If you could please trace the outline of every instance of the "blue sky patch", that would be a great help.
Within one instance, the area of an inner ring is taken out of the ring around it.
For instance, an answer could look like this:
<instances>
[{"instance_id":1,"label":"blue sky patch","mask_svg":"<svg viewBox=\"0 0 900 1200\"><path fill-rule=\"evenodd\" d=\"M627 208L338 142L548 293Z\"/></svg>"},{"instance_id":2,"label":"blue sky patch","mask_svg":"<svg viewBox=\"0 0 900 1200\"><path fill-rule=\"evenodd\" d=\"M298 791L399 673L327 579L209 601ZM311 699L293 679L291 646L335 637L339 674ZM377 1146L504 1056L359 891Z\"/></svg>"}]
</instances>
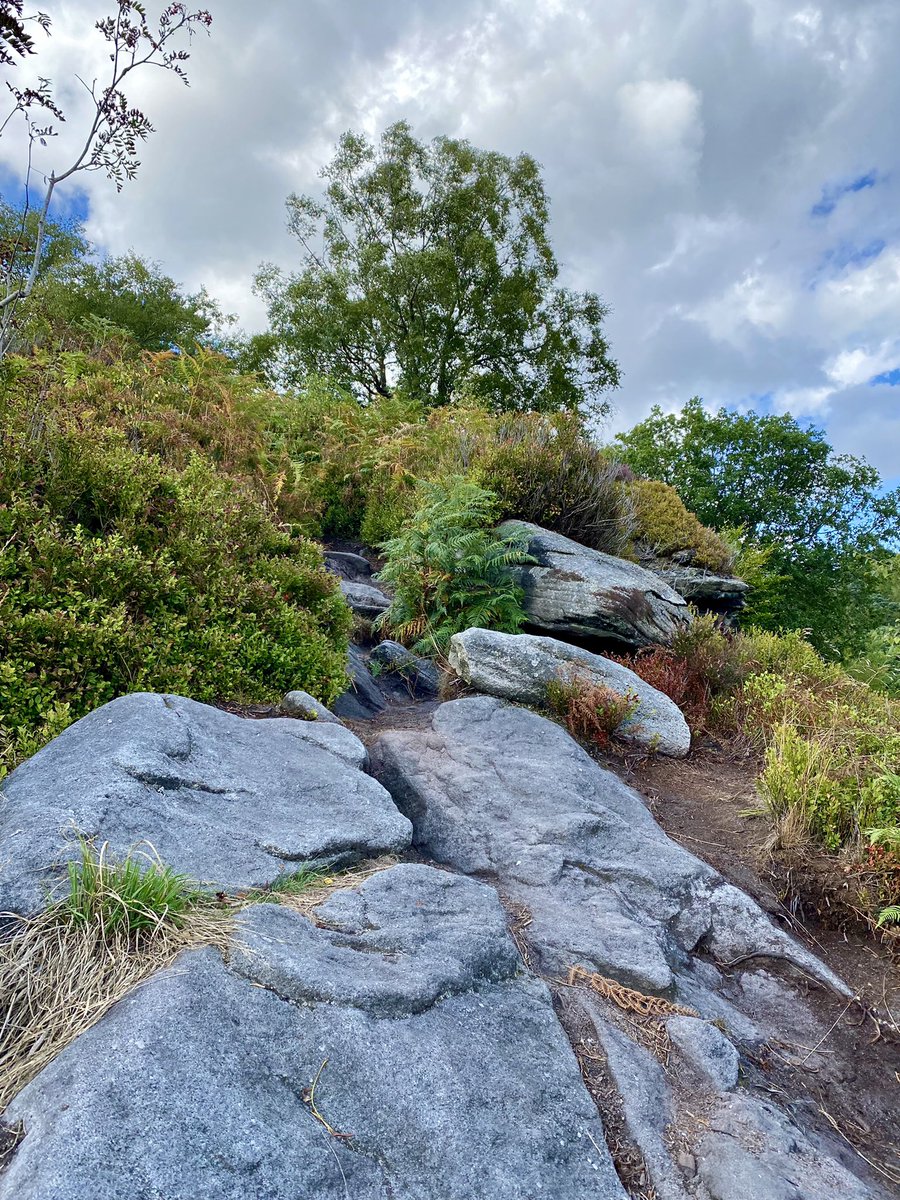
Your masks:
<instances>
[{"instance_id":1,"label":"blue sky patch","mask_svg":"<svg viewBox=\"0 0 900 1200\"><path fill-rule=\"evenodd\" d=\"M811 215L815 217L824 217L833 212L840 200L846 195L875 187L879 180L878 174L874 169L867 173L859 176L848 182L828 185L823 187L821 199L811 208Z\"/></svg>"},{"instance_id":2,"label":"blue sky patch","mask_svg":"<svg viewBox=\"0 0 900 1200\"><path fill-rule=\"evenodd\" d=\"M64 223L85 221L89 213L89 202L87 194L78 187L65 186L54 191L50 212L53 219ZM5 164L0 164L0 198L7 203L16 207L21 207L25 197L24 183L17 173L11 170ZM32 185L30 191L30 204L33 209L41 206L44 196L44 186L42 178L35 174L32 178Z\"/></svg>"},{"instance_id":3,"label":"blue sky patch","mask_svg":"<svg viewBox=\"0 0 900 1200\"><path fill-rule=\"evenodd\" d=\"M870 386L886 385L891 386L900 386L900 366L872 377L869 381Z\"/></svg>"}]
</instances>

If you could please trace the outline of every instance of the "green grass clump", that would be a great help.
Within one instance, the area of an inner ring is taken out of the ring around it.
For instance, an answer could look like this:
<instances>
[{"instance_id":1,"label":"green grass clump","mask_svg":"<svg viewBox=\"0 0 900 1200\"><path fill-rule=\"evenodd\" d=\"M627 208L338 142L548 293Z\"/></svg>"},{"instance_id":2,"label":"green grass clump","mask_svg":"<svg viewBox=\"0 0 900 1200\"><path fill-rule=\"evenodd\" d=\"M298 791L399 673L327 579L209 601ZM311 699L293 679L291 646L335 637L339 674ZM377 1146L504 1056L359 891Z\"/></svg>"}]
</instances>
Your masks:
<instances>
[{"instance_id":1,"label":"green grass clump","mask_svg":"<svg viewBox=\"0 0 900 1200\"><path fill-rule=\"evenodd\" d=\"M104 937L113 938L121 934L131 936L154 931L163 925L181 928L190 909L204 897L186 876L175 872L161 861L151 846L145 852L135 847L121 860L111 856L107 842L97 851L89 841L81 839L79 859L67 863L68 891L63 903L64 912L77 923L101 929Z\"/></svg>"}]
</instances>

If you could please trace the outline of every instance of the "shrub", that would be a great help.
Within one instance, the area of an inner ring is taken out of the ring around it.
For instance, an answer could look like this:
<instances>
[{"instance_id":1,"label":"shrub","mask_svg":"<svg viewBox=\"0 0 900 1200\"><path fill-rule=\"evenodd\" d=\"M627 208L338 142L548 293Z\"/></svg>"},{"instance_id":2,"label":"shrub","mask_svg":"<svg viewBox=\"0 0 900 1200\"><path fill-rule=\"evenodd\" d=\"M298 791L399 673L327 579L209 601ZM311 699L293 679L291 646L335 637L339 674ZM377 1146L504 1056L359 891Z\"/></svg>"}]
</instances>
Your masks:
<instances>
[{"instance_id":1,"label":"shrub","mask_svg":"<svg viewBox=\"0 0 900 1200\"><path fill-rule=\"evenodd\" d=\"M210 461L221 441L204 454L197 442L185 446L182 408L165 409L157 363L150 363L142 380L139 367L126 364L127 388L112 405L109 377L93 363L68 387L56 362L44 369L29 363L0 397L0 771L8 768L76 718L118 695L135 690L174 691L202 700L272 701L291 688L304 688L326 702L342 688L350 616L317 548L273 519L252 476L230 475ZM164 442L159 431L159 417L169 414L173 437Z\"/></svg>"},{"instance_id":2,"label":"shrub","mask_svg":"<svg viewBox=\"0 0 900 1200\"><path fill-rule=\"evenodd\" d=\"M701 731L710 725L715 699L733 694L751 670L745 638L723 628L713 614L695 614L693 622L675 635L670 647L651 647L638 651L632 658L622 657L615 658L633 670L648 683L671 698L683 712L693 731Z\"/></svg>"},{"instance_id":3,"label":"shrub","mask_svg":"<svg viewBox=\"0 0 900 1200\"><path fill-rule=\"evenodd\" d=\"M377 620L377 627L389 629L399 640L424 653L444 650L452 634L474 626L516 632L523 622L522 591L511 576L510 567L530 560L525 550L527 538L518 532L500 536L494 531L496 503L492 494L460 476L446 486L429 483L420 484L420 506L398 535L382 546L386 561L379 577L394 588L394 598L390 609Z\"/></svg>"},{"instance_id":4,"label":"shrub","mask_svg":"<svg viewBox=\"0 0 900 1200\"><path fill-rule=\"evenodd\" d=\"M570 732L577 738L594 743L602 748L608 746L611 735L636 712L639 704L639 698L633 692L622 696L607 686L572 670L547 684L547 702L552 711L562 718Z\"/></svg>"},{"instance_id":5,"label":"shrub","mask_svg":"<svg viewBox=\"0 0 900 1200\"><path fill-rule=\"evenodd\" d=\"M478 479L498 496L499 517L523 519L555 531L585 545L618 556L627 550L633 528L633 515L629 492L620 484L621 468L586 437L578 418L567 415L549 418L533 413L499 422L492 444L486 450L478 466Z\"/></svg>"},{"instance_id":6,"label":"shrub","mask_svg":"<svg viewBox=\"0 0 900 1200\"><path fill-rule=\"evenodd\" d=\"M712 530L703 525L685 506L675 489L665 483L640 478L627 485L634 505L635 521L635 538L657 555L666 556L682 551L693 551L693 564L716 572L725 572L731 570L733 557L728 545Z\"/></svg>"}]
</instances>

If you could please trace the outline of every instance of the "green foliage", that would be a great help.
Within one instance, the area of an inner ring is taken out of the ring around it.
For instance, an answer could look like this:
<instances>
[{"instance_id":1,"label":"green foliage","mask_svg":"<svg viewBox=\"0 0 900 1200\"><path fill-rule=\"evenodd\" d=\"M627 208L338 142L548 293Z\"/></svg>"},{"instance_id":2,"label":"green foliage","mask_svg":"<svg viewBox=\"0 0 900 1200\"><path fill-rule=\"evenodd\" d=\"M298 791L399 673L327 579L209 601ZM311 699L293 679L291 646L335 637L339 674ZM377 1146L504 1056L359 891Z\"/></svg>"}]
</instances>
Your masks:
<instances>
[{"instance_id":1,"label":"green foliage","mask_svg":"<svg viewBox=\"0 0 900 1200\"><path fill-rule=\"evenodd\" d=\"M80 839L80 859L68 863L68 893L63 903L64 910L75 922L99 928L104 937L113 938L121 934L131 937L155 931L165 924L180 927L188 911L202 896L187 878L163 864L151 846L147 851L132 850L121 860L113 859L105 842L98 852L88 840Z\"/></svg>"},{"instance_id":2,"label":"green foliage","mask_svg":"<svg viewBox=\"0 0 900 1200\"><path fill-rule=\"evenodd\" d=\"M524 621L521 589L511 578L510 567L530 560L526 552L527 538L518 532L502 536L495 532L496 497L465 478L456 478L445 486L432 483L420 484L420 507L396 536L381 547L387 562L379 577L394 588L392 607L375 623L420 652L442 651L453 634L471 627L492 628L515 633Z\"/></svg>"},{"instance_id":3,"label":"green foliage","mask_svg":"<svg viewBox=\"0 0 900 1200\"><path fill-rule=\"evenodd\" d=\"M692 564L716 572L729 572L733 563L733 557L727 544L712 530L703 525L693 513L689 512L675 489L666 483L654 480L641 479L632 481L628 488L633 503L635 518L635 538L656 554L665 557L684 550L693 551Z\"/></svg>"},{"instance_id":4,"label":"green foliage","mask_svg":"<svg viewBox=\"0 0 900 1200\"><path fill-rule=\"evenodd\" d=\"M204 700L273 701L290 688L304 688L326 702L341 690L350 617L318 548L275 521L266 501L267 478L250 474L263 434L236 414L241 389L229 392L223 379L190 381L188 364L178 359L104 363L84 356L63 355L52 360L8 360L0 403L0 768L9 767L71 721L120 694L136 690L169 691Z\"/></svg>"},{"instance_id":5,"label":"green foliage","mask_svg":"<svg viewBox=\"0 0 900 1200\"><path fill-rule=\"evenodd\" d=\"M204 290L188 295L156 265L132 253L116 258L106 258L96 262L83 257L62 268L47 272L33 294L18 340L25 343L67 347L81 345L95 322L126 332L143 350L160 351L180 347L186 350L210 339L214 329L226 321L219 307Z\"/></svg>"},{"instance_id":6,"label":"green foliage","mask_svg":"<svg viewBox=\"0 0 900 1200\"><path fill-rule=\"evenodd\" d=\"M501 420L478 462L477 478L497 495L500 519L516 518L535 523L614 556L627 552L633 521L629 494L619 481L619 465L600 450L585 433L580 419L569 414L547 417L534 413Z\"/></svg>"},{"instance_id":7,"label":"green foliage","mask_svg":"<svg viewBox=\"0 0 900 1200\"><path fill-rule=\"evenodd\" d=\"M878 561L900 529L900 492L883 493L877 470L850 455L835 455L820 430L802 427L792 417L706 411L696 397L679 413L664 415L657 407L647 420L616 440L622 456L638 473L672 485L702 523L716 529L740 529L744 549L756 555L756 569L767 576L766 586L752 592L744 621L771 629L808 628L816 647L830 656L859 652L869 631L890 619L890 607L877 586Z\"/></svg>"},{"instance_id":8,"label":"green foliage","mask_svg":"<svg viewBox=\"0 0 900 1200\"><path fill-rule=\"evenodd\" d=\"M295 871L282 873L268 886L250 891L247 898L250 902L267 903L279 903L283 897L297 896L329 880L329 873L324 869L303 865Z\"/></svg>"},{"instance_id":9,"label":"green foliage","mask_svg":"<svg viewBox=\"0 0 900 1200\"><path fill-rule=\"evenodd\" d=\"M273 339L256 340L250 353L289 386L304 386L310 374L327 375L365 401L402 391L427 406L442 406L466 397L493 410L606 409L602 393L618 384L619 373L602 332L606 309L595 294L570 292L556 285L558 268L547 238L548 206L538 166L527 154L512 158L477 149L465 141L441 137L427 144L416 140L404 121L387 128L377 146L359 134L345 133L322 175L326 182L324 203L296 194L288 199L289 226L303 250L299 272L286 276L270 264L260 268L255 288L268 304Z\"/></svg>"}]
</instances>

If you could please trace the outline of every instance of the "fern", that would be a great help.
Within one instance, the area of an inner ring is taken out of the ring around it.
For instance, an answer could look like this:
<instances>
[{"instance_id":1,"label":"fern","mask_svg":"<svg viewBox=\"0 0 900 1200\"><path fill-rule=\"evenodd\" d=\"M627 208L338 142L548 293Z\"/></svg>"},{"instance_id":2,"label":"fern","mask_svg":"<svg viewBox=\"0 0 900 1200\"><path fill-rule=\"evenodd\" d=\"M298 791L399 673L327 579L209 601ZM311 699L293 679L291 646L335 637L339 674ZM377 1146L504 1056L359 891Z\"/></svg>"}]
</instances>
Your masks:
<instances>
[{"instance_id":1,"label":"fern","mask_svg":"<svg viewBox=\"0 0 900 1200\"><path fill-rule=\"evenodd\" d=\"M395 636L419 652L443 651L453 633L475 626L516 633L525 618L522 590L512 577L510 567L534 560L526 553L527 534L519 531L501 536L494 530L496 500L493 494L459 475L441 484L423 482L420 486L421 507L402 527L400 533L381 546L387 562L379 577L394 588L392 607L377 620L377 627L390 629Z\"/></svg>"}]
</instances>

